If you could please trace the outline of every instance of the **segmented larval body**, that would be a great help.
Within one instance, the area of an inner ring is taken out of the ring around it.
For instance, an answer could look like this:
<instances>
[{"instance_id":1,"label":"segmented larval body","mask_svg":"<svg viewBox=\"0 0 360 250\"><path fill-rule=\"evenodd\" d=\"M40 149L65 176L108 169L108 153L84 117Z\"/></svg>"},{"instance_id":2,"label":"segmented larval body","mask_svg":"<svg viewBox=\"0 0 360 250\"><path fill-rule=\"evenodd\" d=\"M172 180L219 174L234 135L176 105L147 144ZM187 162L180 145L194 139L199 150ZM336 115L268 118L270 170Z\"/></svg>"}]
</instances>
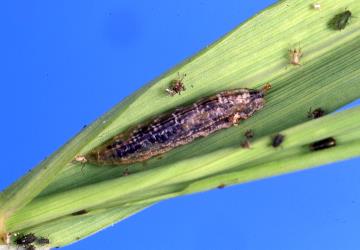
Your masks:
<instances>
[{"instance_id":1,"label":"segmented larval body","mask_svg":"<svg viewBox=\"0 0 360 250\"><path fill-rule=\"evenodd\" d=\"M187 144L197 138L207 136L221 129L228 128L253 115L254 112L260 109L264 106L264 96L267 86L260 90L244 89L238 89L221 92L219 94L202 99L188 106L176 109L174 112L163 115L144 125L115 137L96 148L85 156L87 162L95 164L115 165L122 164L126 164L143 161L166 152L181 145Z\"/></svg>"}]
</instances>

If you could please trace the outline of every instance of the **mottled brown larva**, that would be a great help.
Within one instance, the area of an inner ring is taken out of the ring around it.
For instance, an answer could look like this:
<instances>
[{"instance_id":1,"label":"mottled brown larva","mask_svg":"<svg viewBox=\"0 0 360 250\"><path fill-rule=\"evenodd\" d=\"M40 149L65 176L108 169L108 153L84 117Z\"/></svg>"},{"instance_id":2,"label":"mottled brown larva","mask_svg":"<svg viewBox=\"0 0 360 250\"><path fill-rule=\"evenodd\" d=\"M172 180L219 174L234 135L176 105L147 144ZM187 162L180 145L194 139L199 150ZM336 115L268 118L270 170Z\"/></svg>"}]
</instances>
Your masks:
<instances>
[{"instance_id":1,"label":"mottled brown larva","mask_svg":"<svg viewBox=\"0 0 360 250\"><path fill-rule=\"evenodd\" d=\"M90 164L109 165L114 165L127 164L144 161L148 159L162 154L181 145L187 144L200 137L205 137L219 130L230 127L252 116L254 112L263 108L265 102L264 97L265 93L272 85L266 84L261 90L247 89L237 89L221 92L213 96L207 97L185 107L179 108L172 112L159 117L146 124L118 135L99 146L86 155L77 158L83 162L85 161Z\"/></svg>"},{"instance_id":2,"label":"mottled brown larva","mask_svg":"<svg viewBox=\"0 0 360 250\"><path fill-rule=\"evenodd\" d=\"M45 245L50 244L50 240L47 238L43 237L39 237L36 241L37 244L40 245Z\"/></svg>"}]
</instances>

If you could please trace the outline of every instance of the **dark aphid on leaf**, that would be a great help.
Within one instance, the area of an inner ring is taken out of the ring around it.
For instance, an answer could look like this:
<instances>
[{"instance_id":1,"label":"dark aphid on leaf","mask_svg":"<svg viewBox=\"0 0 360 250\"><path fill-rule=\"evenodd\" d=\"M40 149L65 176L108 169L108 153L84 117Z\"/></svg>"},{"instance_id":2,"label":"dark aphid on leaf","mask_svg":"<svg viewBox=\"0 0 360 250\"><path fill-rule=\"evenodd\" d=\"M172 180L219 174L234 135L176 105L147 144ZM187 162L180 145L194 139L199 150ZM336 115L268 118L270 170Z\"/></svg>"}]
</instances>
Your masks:
<instances>
[{"instance_id":1,"label":"dark aphid on leaf","mask_svg":"<svg viewBox=\"0 0 360 250\"><path fill-rule=\"evenodd\" d=\"M37 244L40 245L46 245L50 243L50 240L44 237L39 237L36 241Z\"/></svg>"},{"instance_id":2,"label":"dark aphid on leaf","mask_svg":"<svg viewBox=\"0 0 360 250\"><path fill-rule=\"evenodd\" d=\"M308 118L312 119L316 119L321 117L325 115L325 111L321 108L316 108L318 109L312 110L310 107L310 110L308 112Z\"/></svg>"},{"instance_id":3,"label":"dark aphid on leaf","mask_svg":"<svg viewBox=\"0 0 360 250\"><path fill-rule=\"evenodd\" d=\"M346 10L346 11L336 15L330 20L329 25L332 28L336 30L341 30L345 28L349 21L352 15L352 13L348 10Z\"/></svg>"},{"instance_id":4,"label":"dark aphid on leaf","mask_svg":"<svg viewBox=\"0 0 360 250\"><path fill-rule=\"evenodd\" d=\"M110 165L128 164L138 162L142 162L155 156L158 156L176 147L187 144L198 138L207 136L221 129L229 128L250 117L257 111L263 108L265 102L264 97L267 91L272 85L266 84L261 90L249 89L244 88L224 91L212 96L207 97L185 107L179 108L172 112L162 115L143 125L132 128L125 132L118 135L99 146L86 155L78 157L79 162L87 162L91 164Z\"/></svg>"},{"instance_id":5,"label":"dark aphid on leaf","mask_svg":"<svg viewBox=\"0 0 360 250\"><path fill-rule=\"evenodd\" d=\"M322 140L317 141L309 145L310 150L312 151L316 151L325 149L336 146L336 141L333 137L329 137Z\"/></svg>"},{"instance_id":6,"label":"dark aphid on leaf","mask_svg":"<svg viewBox=\"0 0 360 250\"><path fill-rule=\"evenodd\" d=\"M283 143L285 136L281 134L277 134L272 140L272 146L275 148L279 146Z\"/></svg>"},{"instance_id":7,"label":"dark aphid on leaf","mask_svg":"<svg viewBox=\"0 0 360 250\"><path fill-rule=\"evenodd\" d=\"M29 233L29 234L22 235L22 234L17 237L17 239L15 241L16 244L21 245L27 245L33 243L37 238L33 233Z\"/></svg>"},{"instance_id":8,"label":"dark aphid on leaf","mask_svg":"<svg viewBox=\"0 0 360 250\"><path fill-rule=\"evenodd\" d=\"M254 133L253 130L249 129L251 130L247 130L244 134L244 136L248 139L252 139L254 137Z\"/></svg>"},{"instance_id":9,"label":"dark aphid on leaf","mask_svg":"<svg viewBox=\"0 0 360 250\"><path fill-rule=\"evenodd\" d=\"M226 185L225 184L221 184L216 188L221 189L222 189L226 187Z\"/></svg>"},{"instance_id":10,"label":"dark aphid on leaf","mask_svg":"<svg viewBox=\"0 0 360 250\"><path fill-rule=\"evenodd\" d=\"M178 79L171 81L169 88L166 89L166 92L171 96L173 96L177 94L181 95L181 92L186 90L186 88L183 82L184 79L186 75L185 73L181 78L179 75Z\"/></svg>"},{"instance_id":11,"label":"dark aphid on leaf","mask_svg":"<svg viewBox=\"0 0 360 250\"><path fill-rule=\"evenodd\" d=\"M254 132L250 129L251 130L247 130L244 134L245 138L246 138L241 144L242 148L247 148L247 149L251 147L251 140L254 136Z\"/></svg>"}]
</instances>

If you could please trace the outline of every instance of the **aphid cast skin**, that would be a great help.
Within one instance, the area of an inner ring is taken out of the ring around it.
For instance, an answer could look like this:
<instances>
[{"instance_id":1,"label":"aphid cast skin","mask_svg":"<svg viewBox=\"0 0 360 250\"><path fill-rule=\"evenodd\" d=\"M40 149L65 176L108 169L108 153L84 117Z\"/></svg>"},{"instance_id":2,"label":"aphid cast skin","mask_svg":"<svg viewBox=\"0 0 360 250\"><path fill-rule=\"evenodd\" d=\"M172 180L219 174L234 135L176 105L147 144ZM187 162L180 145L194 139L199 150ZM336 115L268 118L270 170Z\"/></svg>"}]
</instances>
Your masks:
<instances>
[{"instance_id":1,"label":"aphid cast skin","mask_svg":"<svg viewBox=\"0 0 360 250\"><path fill-rule=\"evenodd\" d=\"M290 49L289 51L290 59L290 63L294 65L301 65L300 62L300 60L303 54L300 48L296 48L294 49Z\"/></svg>"},{"instance_id":2,"label":"aphid cast skin","mask_svg":"<svg viewBox=\"0 0 360 250\"><path fill-rule=\"evenodd\" d=\"M336 15L331 19L329 23L330 27L331 27L336 30L340 30L344 29L347 25L352 15L352 13L348 10L346 10L346 11Z\"/></svg>"},{"instance_id":3,"label":"aphid cast skin","mask_svg":"<svg viewBox=\"0 0 360 250\"><path fill-rule=\"evenodd\" d=\"M315 10L320 10L321 8L321 7L320 3L313 3L313 5L312 5Z\"/></svg>"},{"instance_id":4,"label":"aphid cast skin","mask_svg":"<svg viewBox=\"0 0 360 250\"><path fill-rule=\"evenodd\" d=\"M170 96L174 96L174 95L178 94L180 95L182 91L185 91L186 89L185 84L184 86L183 79L185 78L186 74L184 74L181 78L178 73L178 79L172 81L169 88L166 89L166 91Z\"/></svg>"},{"instance_id":5,"label":"aphid cast skin","mask_svg":"<svg viewBox=\"0 0 360 250\"><path fill-rule=\"evenodd\" d=\"M76 161L74 162L77 162L85 164L87 161L86 157L82 155L77 155L74 160Z\"/></svg>"},{"instance_id":6,"label":"aphid cast skin","mask_svg":"<svg viewBox=\"0 0 360 250\"><path fill-rule=\"evenodd\" d=\"M276 134L278 135L275 135L272 141L272 147L276 148L276 147L280 146L283 142L285 138L285 136L281 134Z\"/></svg>"},{"instance_id":7,"label":"aphid cast skin","mask_svg":"<svg viewBox=\"0 0 360 250\"><path fill-rule=\"evenodd\" d=\"M161 116L144 125L138 127L127 132L119 134L93 150L88 154L84 156L88 163L103 165L111 165L128 164L136 162L141 162L164 153L179 146L187 144L200 137L205 137L219 130L230 127L252 116L258 110L262 109L265 103L264 97L266 92L272 85L266 84L261 90L245 89L247 88L224 91L212 96L200 100L186 107L179 108L172 112Z\"/></svg>"},{"instance_id":8,"label":"aphid cast skin","mask_svg":"<svg viewBox=\"0 0 360 250\"><path fill-rule=\"evenodd\" d=\"M321 117L325 115L325 111L321 108L316 108L316 109L312 111L310 107L310 110L308 112L308 118L312 119L316 119Z\"/></svg>"},{"instance_id":9,"label":"aphid cast skin","mask_svg":"<svg viewBox=\"0 0 360 250\"><path fill-rule=\"evenodd\" d=\"M325 149L336 146L336 141L333 137L329 137L315 142L309 145L310 150L312 151L316 151Z\"/></svg>"}]
</instances>

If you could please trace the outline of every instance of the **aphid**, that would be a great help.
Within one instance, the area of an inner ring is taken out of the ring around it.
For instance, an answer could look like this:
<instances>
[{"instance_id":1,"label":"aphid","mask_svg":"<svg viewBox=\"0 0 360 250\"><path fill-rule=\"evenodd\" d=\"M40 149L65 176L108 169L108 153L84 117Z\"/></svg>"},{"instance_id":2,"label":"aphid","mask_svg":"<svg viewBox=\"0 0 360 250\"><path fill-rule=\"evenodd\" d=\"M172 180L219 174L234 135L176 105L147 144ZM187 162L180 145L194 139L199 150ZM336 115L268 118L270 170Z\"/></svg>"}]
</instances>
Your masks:
<instances>
[{"instance_id":1,"label":"aphid","mask_svg":"<svg viewBox=\"0 0 360 250\"><path fill-rule=\"evenodd\" d=\"M313 5L312 5L315 10L320 10L321 8L321 7L320 3L313 3Z\"/></svg>"},{"instance_id":2,"label":"aphid","mask_svg":"<svg viewBox=\"0 0 360 250\"><path fill-rule=\"evenodd\" d=\"M226 185L225 184L221 184L216 188L221 189L222 189L226 187Z\"/></svg>"},{"instance_id":3,"label":"aphid","mask_svg":"<svg viewBox=\"0 0 360 250\"><path fill-rule=\"evenodd\" d=\"M321 108L318 108L312 111L310 107L310 110L308 112L308 118L312 119L316 119L321 117L325 115L325 111Z\"/></svg>"},{"instance_id":4,"label":"aphid","mask_svg":"<svg viewBox=\"0 0 360 250\"><path fill-rule=\"evenodd\" d=\"M95 164L117 165L138 162L142 162L148 159L162 154L172 149L182 145L187 144L200 137L205 137L219 130L230 127L252 116L258 110L262 109L265 102L264 97L266 92L272 85L266 84L261 90L247 89L238 89L222 92L216 95L205 98L185 107L179 108L172 112L161 116L144 125L133 128L124 133L119 134L93 150L88 154L84 156L87 162Z\"/></svg>"},{"instance_id":5,"label":"aphid","mask_svg":"<svg viewBox=\"0 0 360 250\"><path fill-rule=\"evenodd\" d=\"M323 150L324 149L336 146L336 141L333 137L329 137L319 141L317 141L309 145L310 150L313 151Z\"/></svg>"},{"instance_id":6,"label":"aphid","mask_svg":"<svg viewBox=\"0 0 360 250\"><path fill-rule=\"evenodd\" d=\"M254 135L254 134L252 130L247 130L244 134L245 138L246 138L241 144L242 148L247 148L247 149L251 147L251 144L250 139L252 139Z\"/></svg>"},{"instance_id":7,"label":"aphid","mask_svg":"<svg viewBox=\"0 0 360 250\"><path fill-rule=\"evenodd\" d=\"M244 136L248 139L252 139L254 136L254 132L250 129L251 130L247 130L244 134Z\"/></svg>"},{"instance_id":8,"label":"aphid","mask_svg":"<svg viewBox=\"0 0 360 250\"><path fill-rule=\"evenodd\" d=\"M181 78L178 73L179 78L175 80L171 81L170 86L170 87L166 89L166 92L171 96L175 96L173 95L178 94L180 95L182 91L185 91L186 89L185 84L184 86L183 79L185 78L186 74L183 74L183 75Z\"/></svg>"},{"instance_id":9,"label":"aphid","mask_svg":"<svg viewBox=\"0 0 360 250\"><path fill-rule=\"evenodd\" d=\"M22 233L15 241L15 243L19 245L25 245L33 243L37 238L33 233L29 233L29 234L22 235Z\"/></svg>"},{"instance_id":10,"label":"aphid","mask_svg":"<svg viewBox=\"0 0 360 250\"><path fill-rule=\"evenodd\" d=\"M303 54L300 48L296 48L294 49L290 49L289 52L290 59L290 63L294 65L301 65L300 62L300 60Z\"/></svg>"},{"instance_id":11,"label":"aphid","mask_svg":"<svg viewBox=\"0 0 360 250\"><path fill-rule=\"evenodd\" d=\"M281 134L277 134L277 136L276 134L272 141L272 146L275 148L279 146L283 143L285 136Z\"/></svg>"},{"instance_id":12,"label":"aphid","mask_svg":"<svg viewBox=\"0 0 360 250\"><path fill-rule=\"evenodd\" d=\"M330 20L329 25L332 28L336 30L341 30L345 28L349 21L352 15L352 13L348 10L346 10L346 11L336 15Z\"/></svg>"},{"instance_id":13,"label":"aphid","mask_svg":"<svg viewBox=\"0 0 360 250\"><path fill-rule=\"evenodd\" d=\"M250 149L249 148L251 147L251 143L249 139L245 139L241 144L242 148Z\"/></svg>"},{"instance_id":14,"label":"aphid","mask_svg":"<svg viewBox=\"0 0 360 250\"><path fill-rule=\"evenodd\" d=\"M85 209L83 209L72 213L71 214L72 216L76 216L86 214L89 212Z\"/></svg>"},{"instance_id":15,"label":"aphid","mask_svg":"<svg viewBox=\"0 0 360 250\"><path fill-rule=\"evenodd\" d=\"M39 237L36 241L37 244L40 245L46 245L50 243L49 239L48 239L44 237Z\"/></svg>"},{"instance_id":16,"label":"aphid","mask_svg":"<svg viewBox=\"0 0 360 250\"><path fill-rule=\"evenodd\" d=\"M125 168L124 172L123 170L123 175L124 177L129 175L130 174L128 168Z\"/></svg>"}]
</instances>

